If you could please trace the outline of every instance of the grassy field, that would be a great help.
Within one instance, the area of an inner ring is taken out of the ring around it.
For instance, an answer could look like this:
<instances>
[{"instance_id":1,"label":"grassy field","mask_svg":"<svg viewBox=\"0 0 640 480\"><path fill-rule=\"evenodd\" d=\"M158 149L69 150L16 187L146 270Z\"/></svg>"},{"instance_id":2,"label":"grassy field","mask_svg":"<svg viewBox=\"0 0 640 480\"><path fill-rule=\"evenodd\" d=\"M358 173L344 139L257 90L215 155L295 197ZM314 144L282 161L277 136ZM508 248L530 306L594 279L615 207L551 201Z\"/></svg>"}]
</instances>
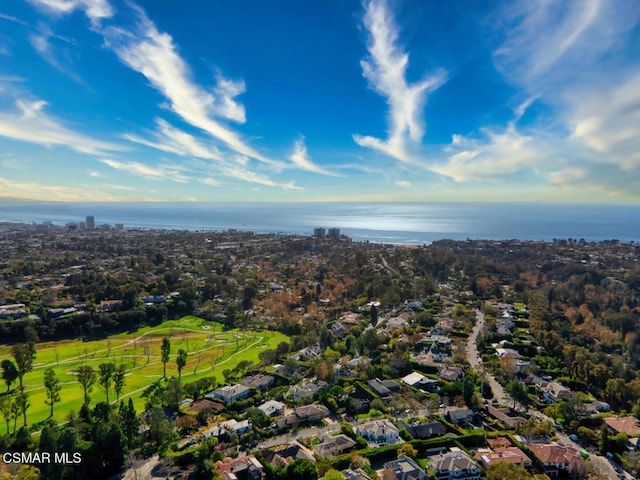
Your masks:
<instances>
[{"instance_id":1,"label":"grassy field","mask_svg":"<svg viewBox=\"0 0 640 480\"><path fill-rule=\"evenodd\" d=\"M61 384L61 401L54 405L54 419L62 422L70 410L78 411L83 401L83 391L72 370L82 365L91 365L96 371L101 363L112 362L126 365L126 384L120 399L132 397L137 410L143 411L145 400L140 394L153 382L162 378L163 366L161 360L160 347L163 337L169 337L171 342L171 353L167 368L167 377L177 376L176 356L179 349L188 351L187 365L182 369L182 382L186 383L212 375L223 383L223 370L232 368L245 359L259 364L259 353L266 349L275 349L279 342L288 340L286 336L277 332L265 331L242 331L237 329L224 331L222 325L192 316L188 316L178 320L171 320L154 327L145 327L134 332L115 335L97 341L67 340L37 344L33 370L24 376L24 386L29 395L30 407L26 413L29 425L48 419L50 407L45 404L46 394L43 384L43 372L48 366L54 369ZM96 383L91 394L91 405L106 399L105 391ZM10 346L0 345L0 359L12 358ZM110 401L115 401L115 394L112 389L109 394ZM18 426L22 426L22 419L18 419Z\"/></svg>"}]
</instances>

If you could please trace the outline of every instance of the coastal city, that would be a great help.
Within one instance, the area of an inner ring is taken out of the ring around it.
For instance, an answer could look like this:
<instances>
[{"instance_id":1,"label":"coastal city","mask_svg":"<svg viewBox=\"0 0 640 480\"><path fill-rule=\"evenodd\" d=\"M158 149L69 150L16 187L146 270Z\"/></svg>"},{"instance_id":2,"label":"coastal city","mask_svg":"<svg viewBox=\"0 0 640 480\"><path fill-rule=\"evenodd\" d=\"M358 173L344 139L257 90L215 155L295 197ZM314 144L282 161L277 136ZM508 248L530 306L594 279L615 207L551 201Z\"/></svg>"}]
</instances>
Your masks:
<instances>
[{"instance_id":1,"label":"coastal city","mask_svg":"<svg viewBox=\"0 0 640 480\"><path fill-rule=\"evenodd\" d=\"M40 475L44 478L222 478L226 480L290 479L453 479L636 478L640 470L640 389L638 336L640 271L637 244L563 239L546 242L520 241L441 241L418 247L353 241L334 228L317 227L310 236L263 234L239 231L202 231L140 230L97 224L91 215L75 225L0 223L0 325L2 376L7 388L0 398L6 428L1 439L2 451L24 456L1 458L0 475ZM43 462L49 452L65 452L78 462Z\"/></svg>"}]
</instances>

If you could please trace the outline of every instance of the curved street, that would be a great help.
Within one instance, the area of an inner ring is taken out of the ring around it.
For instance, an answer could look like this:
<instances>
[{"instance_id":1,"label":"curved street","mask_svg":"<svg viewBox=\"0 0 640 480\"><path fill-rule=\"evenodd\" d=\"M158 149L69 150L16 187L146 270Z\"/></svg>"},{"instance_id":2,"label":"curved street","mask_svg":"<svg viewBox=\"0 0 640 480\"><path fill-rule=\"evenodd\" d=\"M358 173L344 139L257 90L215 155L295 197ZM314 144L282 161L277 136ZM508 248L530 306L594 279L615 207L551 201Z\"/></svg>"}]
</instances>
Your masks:
<instances>
[{"instance_id":1,"label":"curved street","mask_svg":"<svg viewBox=\"0 0 640 480\"><path fill-rule=\"evenodd\" d=\"M509 405L510 400L504 391L504 389L484 367L477 348L477 340L478 336L485 326L485 315L480 310L476 310L476 322L468 338L466 346L466 356L470 366L487 380L490 386L493 394L493 398L498 404L505 405Z\"/></svg>"},{"instance_id":2,"label":"curved street","mask_svg":"<svg viewBox=\"0 0 640 480\"><path fill-rule=\"evenodd\" d=\"M485 316L480 310L476 310L476 322L468 338L466 348L466 355L471 368L483 375L491 387L493 393L493 397L499 404L510 405L510 400L503 388L495 379L491 374L487 372L479 355L477 347L477 340L478 336L485 326ZM590 460L594 468L596 474L600 475L602 479L608 479L612 480L627 477L619 476L608 459L595 453L591 453ZM565 444L573 447L580 451L583 447L572 441L565 433L557 432L558 438ZM542 420L555 421L543 414L538 413L531 409L527 409L527 415L535 415Z\"/></svg>"}]
</instances>

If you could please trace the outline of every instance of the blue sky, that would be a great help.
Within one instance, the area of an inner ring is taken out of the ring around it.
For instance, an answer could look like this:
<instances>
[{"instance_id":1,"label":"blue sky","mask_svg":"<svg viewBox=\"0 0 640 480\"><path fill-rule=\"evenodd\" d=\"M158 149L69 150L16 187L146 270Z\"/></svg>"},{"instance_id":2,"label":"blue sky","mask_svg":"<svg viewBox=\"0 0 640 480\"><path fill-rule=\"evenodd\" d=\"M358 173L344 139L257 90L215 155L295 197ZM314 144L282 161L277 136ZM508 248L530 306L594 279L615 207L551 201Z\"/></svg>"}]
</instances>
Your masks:
<instances>
[{"instance_id":1,"label":"blue sky","mask_svg":"<svg viewBox=\"0 0 640 480\"><path fill-rule=\"evenodd\" d=\"M17 0L0 4L0 197L66 201L379 201L520 201L637 202L640 196L640 3L614 0L481 2L472 1L224 0L213 2L194 0Z\"/></svg>"}]
</instances>

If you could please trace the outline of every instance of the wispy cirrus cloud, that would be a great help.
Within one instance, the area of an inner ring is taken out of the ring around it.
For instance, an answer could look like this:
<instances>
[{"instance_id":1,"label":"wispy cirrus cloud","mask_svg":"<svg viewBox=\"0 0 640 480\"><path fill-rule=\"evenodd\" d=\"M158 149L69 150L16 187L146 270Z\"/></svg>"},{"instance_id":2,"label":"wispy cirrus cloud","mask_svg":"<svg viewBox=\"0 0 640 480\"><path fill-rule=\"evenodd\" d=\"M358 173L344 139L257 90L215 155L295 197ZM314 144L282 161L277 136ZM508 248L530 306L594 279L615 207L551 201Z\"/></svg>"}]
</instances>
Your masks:
<instances>
[{"instance_id":1,"label":"wispy cirrus cloud","mask_svg":"<svg viewBox=\"0 0 640 480\"><path fill-rule=\"evenodd\" d=\"M0 113L0 136L47 146L64 146L81 153L94 154L100 154L105 152L124 151L123 147L117 144L98 140L66 127L56 118L45 113L43 108L48 104L41 100L31 101L19 98L16 102L17 112L8 113L4 112Z\"/></svg>"},{"instance_id":2,"label":"wispy cirrus cloud","mask_svg":"<svg viewBox=\"0 0 640 480\"><path fill-rule=\"evenodd\" d=\"M617 192L633 193L639 183L640 151L640 60L629 61L629 34L640 25L640 5L606 0L587 0L578 4L570 2L532 2L516 0L495 15L499 20L499 43L493 50L494 64L507 83L515 87L514 102L521 102L514 110L514 118L504 126L488 125L469 135L454 135L451 143L445 150L446 158L432 169L459 182L494 180L508 180L523 174L557 188L569 190L581 186L592 191L615 196ZM527 111L535 104L542 105L550 115L538 117L533 113L525 121L521 121Z\"/></svg>"},{"instance_id":3,"label":"wispy cirrus cloud","mask_svg":"<svg viewBox=\"0 0 640 480\"><path fill-rule=\"evenodd\" d=\"M636 26L640 15L640 5L632 3L621 4L614 0L586 0L582 2L529 2L525 0L517 0L498 12L503 28L503 40L493 52L494 64L507 80L537 94L552 95L558 86L593 81L594 66L602 64L604 58L620 47L624 36Z\"/></svg>"},{"instance_id":4,"label":"wispy cirrus cloud","mask_svg":"<svg viewBox=\"0 0 640 480\"><path fill-rule=\"evenodd\" d=\"M296 167L306 171L329 176L337 176L336 174L329 171L313 162L310 158L303 138L299 138L295 143L293 152L289 158Z\"/></svg>"},{"instance_id":5,"label":"wispy cirrus cloud","mask_svg":"<svg viewBox=\"0 0 640 480\"><path fill-rule=\"evenodd\" d=\"M91 21L94 26L102 19L113 17L115 11L108 0L27 0L28 2L53 14L62 15L71 13L76 10L82 10Z\"/></svg>"},{"instance_id":6,"label":"wispy cirrus cloud","mask_svg":"<svg viewBox=\"0 0 640 480\"><path fill-rule=\"evenodd\" d=\"M124 200L124 198L95 187L89 188L85 186L54 185L31 182L22 182L9 179L4 177L0 177L0 195L11 198L44 201L120 201Z\"/></svg>"},{"instance_id":7,"label":"wispy cirrus cloud","mask_svg":"<svg viewBox=\"0 0 640 480\"><path fill-rule=\"evenodd\" d=\"M160 150L168 153L172 153L180 156L191 157L214 160L222 160L222 155L218 149L213 145L204 145L193 136L183 131L172 126L165 120L158 118L156 120L157 130L151 134L155 140L149 140L133 134L127 134L123 135L124 139Z\"/></svg>"},{"instance_id":8,"label":"wispy cirrus cloud","mask_svg":"<svg viewBox=\"0 0 640 480\"><path fill-rule=\"evenodd\" d=\"M189 176L185 174L185 168L177 165L165 164L156 166L134 161L122 161L110 159L101 159L102 163L114 169L124 171L128 173L154 180L168 180L180 183L186 183L190 180Z\"/></svg>"},{"instance_id":9,"label":"wispy cirrus cloud","mask_svg":"<svg viewBox=\"0 0 640 480\"><path fill-rule=\"evenodd\" d=\"M361 61L364 76L368 80L370 87L386 99L389 107L388 116L389 136L386 140L357 134L352 137L358 145L380 151L400 161L410 163L414 162L412 149L419 145L425 131L423 111L428 95L442 85L446 80L446 72L441 70L426 76L420 81L410 84L405 78L410 56L402 50L398 43L398 30L388 6L384 0L370 0L366 6L364 24L369 36L368 49L369 57Z\"/></svg>"},{"instance_id":10,"label":"wispy cirrus cloud","mask_svg":"<svg viewBox=\"0 0 640 480\"><path fill-rule=\"evenodd\" d=\"M207 91L193 81L189 67L179 54L172 37L167 33L159 31L140 8L132 6L137 16L137 23L131 32L118 28L106 28L102 30L107 46L112 49L123 63L145 76L152 86L163 94L168 101L170 109L189 124L207 133L224 144L230 149L240 154L274 166L277 162L260 153L244 141L238 133L219 122L216 117L241 123L245 121L245 108L234 99L245 90L244 82L227 80L220 73L216 76L217 82L213 89L213 93Z\"/></svg>"},{"instance_id":11,"label":"wispy cirrus cloud","mask_svg":"<svg viewBox=\"0 0 640 480\"><path fill-rule=\"evenodd\" d=\"M302 188L296 185L294 181L286 182L277 182L270 178L253 171L236 167L228 168L223 170L223 175L247 182L272 187L279 187L288 190L303 190Z\"/></svg>"},{"instance_id":12,"label":"wispy cirrus cloud","mask_svg":"<svg viewBox=\"0 0 640 480\"><path fill-rule=\"evenodd\" d=\"M85 83L74 70L68 50L57 50L51 42L52 38L62 39L66 43L74 43L70 40L55 34L45 24L40 24L36 33L29 35L29 41L36 52L48 63L56 69L78 83L83 84Z\"/></svg>"}]
</instances>

